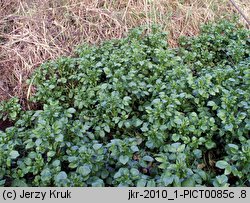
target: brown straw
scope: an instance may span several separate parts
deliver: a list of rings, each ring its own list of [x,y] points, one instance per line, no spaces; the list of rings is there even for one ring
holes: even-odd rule
[[[236,9],[241,15],[245,20],[247,22],[248,26],[249,28],[250,26],[250,22],[248,18],[246,16],[237,5],[234,0],[229,0],[233,5]]]

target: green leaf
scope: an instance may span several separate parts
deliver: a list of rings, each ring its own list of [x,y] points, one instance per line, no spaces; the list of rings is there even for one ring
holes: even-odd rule
[[[232,171],[232,169],[230,165],[226,166],[224,173],[225,175],[229,175]]]
[[[59,172],[55,177],[55,181],[57,182],[61,182],[59,181],[63,180],[67,179],[67,174],[63,171]]]
[[[180,118],[176,117],[174,120],[175,123],[179,125],[183,124],[182,123],[182,120]]]
[[[199,128],[203,131],[205,131],[209,128],[207,126],[203,125]]]
[[[70,108],[66,111],[71,114],[72,114],[76,112],[76,110],[74,108]]]
[[[140,173],[138,169],[133,168],[131,169],[130,170],[131,174],[134,176],[138,176]]]
[[[108,170],[103,170],[101,173],[101,177],[102,179],[106,179],[109,175],[109,174]]]
[[[70,163],[68,166],[68,167],[73,169],[78,167],[78,163]]]
[[[165,161],[166,160],[162,157],[156,157],[155,160],[161,163]]]
[[[52,167],[56,167],[60,166],[60,162],[61,164],[60,160],[56,160],[54,161],[53,161],[52,165],[54,166]]]
[[[231,153],[236,154],[238,152],[239,148],[237,145],[233,144],[228,144],[228,145],[230,152]]]
[[[107,124],[104,128],[105,131],[109,133],[110,133],[110,128]]]
[[[120,121],[118,124],[118,127],[121,128],[122,128],[122,127],[124,123],[124,121]]]
[[[5,178],[4,180],[0,180],[0,187],[3,187],[5,185],[6,181]]]
[[[149,162],[153,162],[155,160],[150,156],[145,156],[144,155],[143,160]]]
[[[13,180],[13,181],[11,185],[11,187],[27,187],[28,186],[25,180],[26,179],[17,179]]]
[[[15,120],[17,116],[17,112],[13,111],[15,112],[11,112],[10,115],[11,119],[14,120]]]
[[[223,121],[227,120],[226,119],[226,112],[223,110],[219,110],[217,114],[218,117]]]
[[[143,124],[142,128],[140,128],[142,132],[147,132],[148,130],[148,126],[147,128],[148,124],[144,123]]]
[[[172,176],[170,177],[164,177],[162,180],[164,184],[164,186],[167,186],[173,183],[174,179]]]
[[[131,101],[131,97],[127,96],[126,95],[123,99],[123,104],[127,106],[129,105],[129,101]]]
[[[130,147],[133,152],[134,154],[134,152],[138,152],[139,150],[140,149],[136,146],[132,146]]]
[[[103,65],[100,61],[96,63],[96,67],[102,67]]]
[[[195,156],[195,157],[199,159],[200,158],[202,158],[202,151],[199,149],[195,149],[193,152]]]
[[[83,176],[86,176],[90,174],[91,170],[90,166],[85,164],[85,165],[78,167],[77,171],[79,171],[77,172]]]
[[[180,137],[180,135],[178,134],[173,134],[172,136],[172,140],[175,142],[179,141]]]
[[[147,187],[156,187],[156,184],[154,180],[151,180],[147,181]]]
[[[131,125],[129,121],[125,121],[124,124],[126,128],[129,128]]]
[[[197,171],[197,172],[201,178],[205,181],[206,181],[208,177],[206,173],[207,172],[202,171],[204,170],[201,170]]]
[[[182,152],[185,150],[186,145],[184,144],[180,145],[177,149],[177,152],[181,153]]]
[[[104,181],[102,179],[98,179],[93,182],[91,184],[92,187],[103,187],[104,185]]]
[[[102,147],[102,144],[94,144],[93,147],[93,149],[97,151],[98,150]]]
[[[227,131],[231,131],[232,133],[233,129],[233,125],[232,124],[228,124],[226,125],[225,126],[225,130]]]
[[[188,178],[184,180],[181,184],[182,187],[194,187],[195,185],[195,181],[193,177],[189,178]]]
[[[117,179],[121,177],[122,175],[120,170],[114,174],[114,179]]]
[[[147,182],[145,179],[141,179],[137,181],[136,187],[145,187]]]
[[[221,169],[225,169],[229,164],[225,161],[217,161],[216,163],[216,167],[220,168]]]
[[[179,143],[174,143],[169,146],[169,152],[176,153],[178,149],[181,145],[181,143],[177,142]]]
[[[48,157],[51,157],[55,156],[56,152],[54,151],[49,151],[47,154]]]
[[[34,147],[35,143],[33,141],[29,141],[31,142],[28,142],[25,148],[26,149],[30,149]]]
[[[63,134],[60,134],[56,136],[55,141],[58,142],[63,142],[64,138]]]
[[[164,130],[168,129],[167,125],[161,125],[160,128],[161,131],[166,131]]]
[[[14,150],[12,150],[9,155],[11,159],[15,159],[20,155],[18,151]]]
[[[51,177],[51,173],[49,169],[44,169],[41,173],[41,180],[44,181],[49,181],[50,180],[52,176]]]
[[[216,176],[216,179],[220,185],[224,185],[226,182],[227,184],[228,178],[226,175],[222,175],[220,176]]]
[[[105,133],[102,129],[100,132],[100,137],[103,137],[101,138],[105,137]]]
[[[122,155],[119,157],[119,162],[123,164],[124,165],[129,161],[129,157],[125,155],[126,156]]]
[[[207,149],[211,149],[216,147],[216,143],[210,140],[208,141],[206,141],[205,145]]]
[[[136,127],[138,127],[144,122],[139,119],[136,119],[134,125]]]
[[[207,106],[216,106],[216,103],[213,101],[209,101],[207,104]]]

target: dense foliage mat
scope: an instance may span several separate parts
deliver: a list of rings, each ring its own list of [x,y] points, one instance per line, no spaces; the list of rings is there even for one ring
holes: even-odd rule
[[[224,21],[218,24],[205,25],[198,37],[180,39],[180,48],[172,49],[168,48],[165,35],[154,26],[148,35],[143,28],[134,29],[125,39],[107,41],[99,46],[83,46],[78,49],[76,58],[63,58],[43,64],[35,73],[30,81],[37,89],[32,101],[41,106],[39,110],[23,111],[15,98],[1,105],[0,118],[13,120],[14,125],[0,132],[0,185],[7,186],[175,186],[249,186],[250,181],[250,48],[249,31],[232,22]]]

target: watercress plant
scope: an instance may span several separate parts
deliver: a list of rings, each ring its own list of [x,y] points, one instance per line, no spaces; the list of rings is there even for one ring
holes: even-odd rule
[[[30,102],[39,103],[40,109],[22,111],[16,100],[1,105],[0,118],[11,118],[14,122],[13,126],[0,132],[0,186],[151,186],[249,186],[250,174],[250,55],[249,31],[233,22],[224,21],[217,24],[210,24],[203,26],[200,36],[181,38],[179,47],[175,49],[169,48],[166,42],[166,34],[154,26],[149,34],[144,28],[134,29],[126,38],[107,41],[97,46],[84,45],[78,48],[74,58],[63,58],[43,64],[35,72],[32,79],[36,92]]]

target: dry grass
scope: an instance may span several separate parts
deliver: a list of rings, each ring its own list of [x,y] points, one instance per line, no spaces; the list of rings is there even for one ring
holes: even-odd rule
[[[232,15],[236,11],[227,0],[0,0],[0,101],[17,95],[24,103],[27,97],[28,88],[25,82],[34,69],[46,60],[58,58],[58,56],[71,55],[75,46],[84,42],[93,43],[98,43],[106,39],[123,37],[129,29],[144,24],[160,23],[169,34],[168,39],[170,46],[176,46],[179,35],[196,35],[199,31],[199,26],[205,22]],[[238,0],[237,3],[249,18],[250,10],[250,5],[247,4],[248,0]]]

